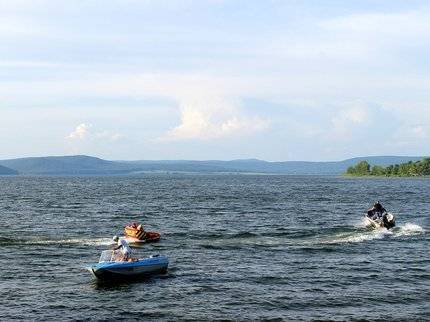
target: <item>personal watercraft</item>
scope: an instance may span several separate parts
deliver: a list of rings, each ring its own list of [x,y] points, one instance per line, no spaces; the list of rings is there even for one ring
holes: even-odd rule
[[[367,213],[365,216],[366,226],[374,228],[383,228],[390,229],[394,227],[395,225],[395,218],[393,214],[389,212],[384,212],[384,213],[371,216],[370,217]]]

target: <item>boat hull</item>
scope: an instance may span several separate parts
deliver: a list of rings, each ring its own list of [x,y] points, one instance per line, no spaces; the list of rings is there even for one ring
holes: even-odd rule
[[[102,280],[129,279],[163,273],[167,271],[169,261],[166,256],[156,256],[147,258],[132,262],[105,262],[99,263],[91,267],[91,271],[96,278]]]
[[[161,234],[156,232],[146,232],[146,234],[141,238],[130,236],[127,235],[123,237],[129,244],[142,244],[146,243],[155,242],[159,241],[161,237]]]
[[[395,227],[395,219],[393,215],[389,213],[380,219],[378,219],[374,220],[367,216],[365,216],[365,225],[368,227],[377,229],[378,228],[383,228],[390,229],[394,227]]]
[[[384,226],[382,222],[380,221],[373,220],[370,218],[366,216],[365,219],[365,224],[367,227],[374,228],[383,228]]]

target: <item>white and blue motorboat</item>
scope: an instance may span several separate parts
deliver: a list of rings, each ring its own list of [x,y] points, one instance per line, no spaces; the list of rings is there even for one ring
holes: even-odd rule
[[[109,250],[102,251],[99,262],[89,268],[89,269],[97,279],[103,280],[126,279],[152,275],[156,274],[165,273],[167,270],[169,262],[167,257],[162,255],[153,255],[147,258],[138,259],[131,261],[119,261],[115,259],[119,257],[117,251]]]

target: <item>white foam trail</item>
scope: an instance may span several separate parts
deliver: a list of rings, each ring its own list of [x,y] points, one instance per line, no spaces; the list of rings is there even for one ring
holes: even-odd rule
[[[407,223],[399,227],[399,231],[398,229],[395,233],[396,236],[405,236],[416,235],[421,234],[426,232],[424,228],[416,224],[411,223]]]
[[[334,237],[336,238],[325,242],[326,244],[347,243],[356,243],[373,240],[377,239],[381,239],[387,236],[392,234],[392,232],[385,229],[377,229],[379,230],[375,230],[367,232],[358,233],[339,234]]]
[[[374,229],[370,231],[349,233],[343,233],[335,235],[334,239],[328,240],[321,240],[317,241],[325,244],[348,243],[355,243],[373,240],[381,239],[387,236],[397,237],[404,236],[418,235],[427,232],[424,228],[416,224],[410,223],[406,223],[406,224],[399,226],[393,230],[388,230],[385,228],[380,228]],[[366,222],[365,217],[359,227],[366,227]]]
[[[57,244],[68,245],[93,246],[101,246],[108,245],[112,244],[112,243],[111,239],[101,238],[96,238],[94,239],[72,239],[50,240],[40,240],[26,241],[25,244],[49,245],[55,245]]]

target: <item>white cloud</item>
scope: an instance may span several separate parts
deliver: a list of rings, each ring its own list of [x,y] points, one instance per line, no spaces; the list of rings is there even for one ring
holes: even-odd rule
[[[353,129],[357,127],[361,126],[369,122],[371,112],[369,107],[367,105],[359,103],[354,103],[349,107],[338,110],[337,113],[331,120],[333,132],[337,135],[341,134],[346,135],[350,134]]]
[[[74,131],[70,133],[67,137],[67,139],[74,140],[82,140],[88,137],[90,129],[92,126],[93,125],[82,123],[76,127]]]
[[[428,129],[423,125],[417,125],[412,127],[411,131],[415,137],[420,139],[427,138],[428,136]]]
[[[181,124],[168,131],[160,140],[187,140],[192,139],[201,140],[205,140],[236,136],[246,136],[266,129],[269,125],[268,121],[256,116],[248,116],[232,103],[221,99],[207,97],[206,99],[202,100],[195,99],[182,102],[180,107],[181,117]]]
[[[246,93],[260,87],[232,77],[220,77],[195,74],[143,74],[124,77],[106,78],[91,83],[82,90],[103,95],[114,92],[123,95],[129,95],[133,97],[160,97],[167,98],[177,105],[180,115],[180,124],[167,132],[158,139],[165,140],[185,140],[189,139],[206,140],[237,136],[246,136],[266,129],[269,125],[270,121],[246,112],[234,98],[240,97],[242,93]],[[64,90],[68,91],[75,86],[81,87],[82,83],[78,84],[72,83],[69,88],[58,88],[59,91]]]
[[[91,130],[94,127],[90,124],[82,123],[76,127],[74,131],[69,134],[66,138],[70,140],[80,141],[87,140],[102,140],[117,141],[125,137],[124,135],[106,130],[103,130],[95,132]]]

